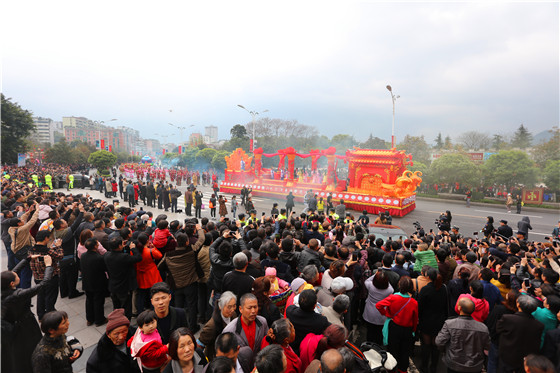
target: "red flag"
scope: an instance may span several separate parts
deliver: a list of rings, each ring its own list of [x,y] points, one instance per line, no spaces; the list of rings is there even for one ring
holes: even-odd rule
[[[182,153],[182,147],[180,146],[178,146],[178,154],[181,155]]]
[[[165,155],[165,148],[162,148],[162,154]]]
[[[109,145],[109,151],[112,152],[112,145]]]
[[[105,149],[104,139],[99,140],[101,141],[101,149]]]

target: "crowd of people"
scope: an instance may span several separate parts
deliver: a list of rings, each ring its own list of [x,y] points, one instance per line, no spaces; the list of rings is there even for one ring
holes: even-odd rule
[[[405,372],[419,340],[419,371],[435,373],[442,359],[449,372],[552,372],[560,368],[560,274],[560,224],[544,242],[530,242],[526,233],[495,229],[490,217],[480,237],[463,237],[451,222],[451,213],[444,214],[448,222],[439,231],[427,233],[422,228],[405,240],[385,240],[368,232],[369,219],[365,213],[356,220],[345,210],[343,200],[330,213],[327,200],[322,214],[312,193],[307,196],[303,213],[275,207],[258,217],[254,208],[232,220],[223,215],[215,219],[187,216],[184,221],[169,219],[165,213],[154,215],[152,211],[121,206],[84,194],[53,193],[25,180],[23,175],[2,180],[2,240],[9,255],[8,270],[2,273],[2,372],[72,372],[72,363],[80,357],[83,350],[77,341],[67,341],[68,314],[53,307],[58,297],[86,297],[84,312],[88,326],[105,326],[105,331],[87,362],[87,372],[199,372],[322,373],[365,372],[363,356],[352,342],[367,340],[387,350],[396,360],[395,371]],[[105,316],[104,307],[109,296],[114,310]],[[250,190],[241,194],[243,204],[250,202]],[[30,305],[30,298],[37,297],[35,315]],[[359,326],[365,323],[366,336],[359,337]],[[77,282],[81,275],[81,292]]]

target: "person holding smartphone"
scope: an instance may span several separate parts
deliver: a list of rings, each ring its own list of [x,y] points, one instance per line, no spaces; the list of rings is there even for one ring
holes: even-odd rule
[[[43,230],[36,233],[36,243],[29,253],[31,256],[30,265],[35,283],[39,284],[44,280],[46,267],[44,256],[49,256],[52,260],[54,270],[52,278],[47,281],[41,288],[37,294],[37,314],[39,321],[48,312],[55,310],[55,305],[57,300],[59,287],[58,286],[60,270],[58,264],[64,255],[62,247],[62,239],[57,239],[49,245],[52,236],[51,232],[47,230]]]

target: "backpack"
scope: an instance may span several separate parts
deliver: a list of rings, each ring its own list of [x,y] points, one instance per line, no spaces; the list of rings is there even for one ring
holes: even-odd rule
[[[372,342],[363,342],[360,348],[359,348],[347,340],[344,347],[348,348],[353,354],[355,363],[353,371],[355,373],[387,373],[396,371],[396,361],[392,355],[386,351],[380,346]]]

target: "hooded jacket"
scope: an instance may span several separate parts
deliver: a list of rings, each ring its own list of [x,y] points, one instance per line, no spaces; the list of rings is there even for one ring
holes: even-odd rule
[[[486,299],[482,299],[476,298],[469,294],[464,294],[459,296],[458,300],[464,297],[466,297],[473,301],[475,305],[475,309],[471,316],[475,320],[480,322],[484,322],[487,318],[489,314],[489,304]],[[455,306],[455,311],[458,315],[460,313],[458,307],[458,301]]]

